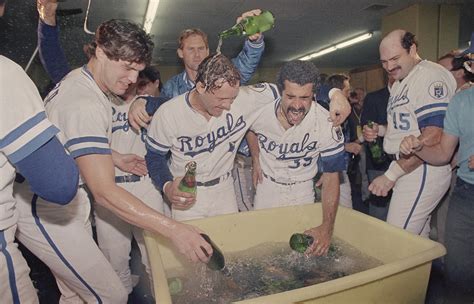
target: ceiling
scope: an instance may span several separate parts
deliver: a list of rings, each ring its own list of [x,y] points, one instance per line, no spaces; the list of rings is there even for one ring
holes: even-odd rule
[[[271,10],[276,18],[275,27],[264,35],[267,46],[261,66],[277,66],[284,62],[369,31],[374,31],[374,37],[364,42],[315,59],[314,61],[318,67],[349,68],[362,67],[378,63],[378,46],[380,39],[380,30],[382,17],[416,3],[439,3],[460,5],[461,9],[460,46],[465,46],[470,37],[470,32],[474,30],[474,0],[454,1],[377,0],[231,0],[161,0],[152,30],[155,46],[153,61],[163,66],[172,66],[180,64],[176,55],[176,39],[183,28],[198,27],[208,33],[211,51],[216,49],[218,32],[233,25],[237,16],[243,12],[255,8],[261,8]],[[0,53],[16,61],[22,66],[26,66],[36,46],[36,38],[37,14],[35,0],[8,0],[5,15],[0,21]],[[82,52],[83,44],[90,41],[92,36],[84,32],[84,21],[89,0],[60,0],[59,6],[63,13],[71,12],[70,9],[81,9],[78,14],[59,17],[62,42],[72,66],[79,66],[87,60]],[[90,10],[88,16],[87,28],[93,32],[102,21],[113,18],[127,18],[142,25],[148,0],[91,0]],[[230,38],[224,42],[222,49],[223,53],[232,56],[238,53],[242,44],[242,38]],[[380,10],[366,9],[375,4],[388,5]]]

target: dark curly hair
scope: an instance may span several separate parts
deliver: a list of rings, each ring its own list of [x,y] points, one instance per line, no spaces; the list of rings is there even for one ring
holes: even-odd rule
[[[411,47],[414,44],[418,49],[418,42],[416,37],[413,33],[406,31],[402,37],[400,42],[402,47],[408,52],[409,52]]]
[[[240,73],[231,61],[226,57],[219,53],[207,57],[202,61],[198,68],[196,80],[196,84],[201,83],[205,85],[206,91],[212,92],[215,90],[220,88],[226,82],[233,86],[239,85],[240,81]]]
[[[470,59],[468,55],[460,56],[458,51],[451,51],[438,59],[438,62],[444,59],[449,59],[451,60],[452,68],[450,71],[456,71],[462,69],[464,72],[463,81],[470,82],[474,81],[474,74],[470,73],[464,66],[464,62],[469,61],[470,61]]]
[[[149,82],[154,82],[159,81],[159,91],[161,91],[163,86],[162,84],[160,72],[159,71],[156,67],[152,66],[146,66],[144,70],[140,71],[139,76],[138,75],[139,80],[137,82],[139,86],[141,85],[145,85]]]
[[[115,19],[103,22],[98,28],[95,33],[95,40],[91,43],[85,46],[84,50],[89,58],[94,57],[97,46],[101,48],[110,60],[122,60],[124,61],[148,65],[151,61],[154,44],[149,35],[138,25],[127,20]]]
[[[283,65],[280,70],[278,74],[276,84],[281,94],[284,89],[284,84],[285,80],[295,83],[301,86],[311,83],[313,84],[313,92],[316,92],[317,88],[319,85],[319,71],[313,63],[308,61],[294,60]]]

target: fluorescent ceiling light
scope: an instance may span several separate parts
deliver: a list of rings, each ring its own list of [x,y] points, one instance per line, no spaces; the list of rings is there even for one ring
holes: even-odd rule
[[[360,42],[368,39],[372,37],[373,33],[369,32],[369,33],[364,34],[348,40],[343,42],[341,42],[329,47],[302,57],[298,59],[300,60],[307,61],[315,58],[329,53],[338,50],[336,49],[341,49]]]
[[[150,33],[158,8],[160,0],[149,0],[145,16],[145,18],[143,27],[146,33]]]

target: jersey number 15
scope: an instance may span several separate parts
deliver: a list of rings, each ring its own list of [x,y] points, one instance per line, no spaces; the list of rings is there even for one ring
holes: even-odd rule
[[[410,114],[408,113],[401,113],[393,112],[392,119],[393,117],[393,125],[394,129],[407,130],[411,129],[410,128],[410,119],[409,121]]]

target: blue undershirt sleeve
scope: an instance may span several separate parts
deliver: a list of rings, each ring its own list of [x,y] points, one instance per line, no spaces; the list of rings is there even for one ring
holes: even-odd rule
[[[168,164],[168,159],[167,155],[160,154],[149,150],[147,150],[147,155],[146,153],[145,158],[150,177],[155,185],[163,192],[163,187],[166,182],[173,180],[173,177],[169,169]]]
[[[45,144],[25,158],[15,164],[18,173],[22,175],[28,182],[32,191],[42,198],[50,202],[62,205],[69,203],[74,197],[78,189],[79,171],[75,162],[71,156],[66,153],[63,146],[55,136]]]
[[[59,30],[58,26],[50,26],[39,20],[38,29],[38,41],[39,55],[41,62],[51,79],[55,84],[61,81],[63,77],[69,73],[71,69],[67,61],[64,51],[61,46],[59,39]]]
[[[143,96],[142,99],[143,97],[146,101],[145,109],[147,113],[151,116],[153,116],[160,106],[170,99],[169,97],[159,95],[161,96],[156,97],[152,96]]]

